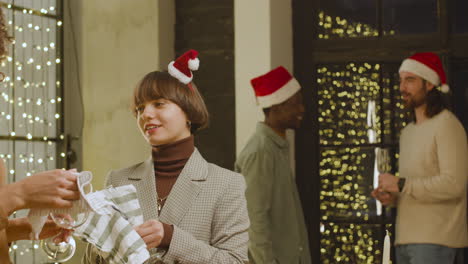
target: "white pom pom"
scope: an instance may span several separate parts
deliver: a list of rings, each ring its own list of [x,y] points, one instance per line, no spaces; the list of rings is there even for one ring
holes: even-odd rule
[[[194,58],[196,59],[191,59],[188,61],[188,65],[189,69],[194,71],[198,70],[200,62],[198,58]]]
[[[441,87],[441,91],[444,93],[448,93],[450,89],[448,85],[447,84],[443,84]]]

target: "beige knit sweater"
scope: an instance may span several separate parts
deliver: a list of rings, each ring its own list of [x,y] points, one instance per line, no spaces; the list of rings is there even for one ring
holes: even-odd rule
[[[407,179],[405,186],[400,194],[397,205],[398,212],[396,226],[396,244],[428,243],[442,245],[450,247],[468,247],[467,214],[468,147],[466,133],[460,121],[447,109],[437,115],[419,124],[411,123],[402,131],[400,142],[400,157],[399,164],[400,176]]]

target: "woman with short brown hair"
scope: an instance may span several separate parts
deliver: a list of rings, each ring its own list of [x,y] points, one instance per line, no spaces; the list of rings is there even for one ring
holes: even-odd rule
[[[207,127],[209,120],[209,114],[203,99],[198,90],[193,82],[189,84],[193,87],[188,89],[187,85],[182,83],[167,72],[155,71],[147,74],[140,82],[134,90],[133,101],[133,106],[134,114],[137,118],[139,109],[147,102],[157,99],[164,99],[172,102],[179,106],[186,115],[188,120],[190,121],[190,131],[192,134],[199,130]]]
[[[198,68],[197,52],[191,50],[169,65],[169,72],[151,72],[142,79],[135,89],[133,99],[134,111],[139,129],[146,140],[152,147],[152,156],[147,160],[124,169],[110,172],[106,185],[119,186],[132,184],[136,187],[138,199],[143,212],[145,223],[134,228],[146,244],[151,253],[161,253],[163,263],[243,263],[248,261],[247,250],[249,222],[244,194],[245,188],[244,178],[239,174],[219,167],[206,161],[194,146],[194,133],[207,126],[209,117],[204,101],[192,81],[193,76],[191,70]],[[92,251],[88,250],[84,260],[96,261]]]

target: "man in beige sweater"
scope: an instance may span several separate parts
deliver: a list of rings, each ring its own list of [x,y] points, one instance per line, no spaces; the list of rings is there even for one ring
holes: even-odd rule
[[[453,264],[457,249],[468,246],[467,211],[468,150],[466,133],[460,121],[447,109],[443,99],[443,94],[448,92],[445,74],[439,57],[433,53],[417,53],[403,61],[399,71],[400,75],[400,90],[405,106],[414,112],[414,121],[402,130],[400,140],[399,177],[389,174],[380,175],[378,188],[372,192],[373,196],[381,201],[383,205],[395,205],[397,209],[396,230],[396,258],[398,264]],[[441,92],[436,88],[441,84]]]

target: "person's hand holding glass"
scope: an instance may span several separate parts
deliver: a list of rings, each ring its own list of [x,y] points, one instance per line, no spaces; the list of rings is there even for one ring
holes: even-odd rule
[[[63,262],[68,260],[73,256],[76,249],[76,243],[71,235],[74,229],[85,223],[90,213],[86,208],[85,201],[81,200],[73,202],[77,205],[68,210],[54,210],[49,216],[57,226],[64,230],[58,235],[54,237],[50,237],[41,241],[41,247],[51,261],[58,262]],[[83,190],[86,194],[92,192],[92,184],[88,184],[83,186]]]
[[[395,198],[388,190],[384,189],[381,183],[382,177],[394,177],[393,175],[389,174],[391,170],[391,165],[390,150],[387,148],[381,148],[379,147],[375,149],[377,168],[379,175],[379,186],[372,191],[371,195],[382,203],[382,205],[387,206],[393,203]]]

